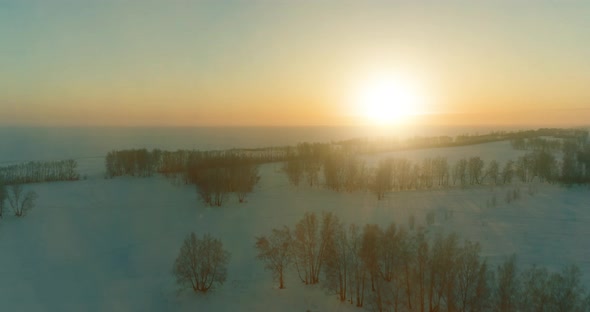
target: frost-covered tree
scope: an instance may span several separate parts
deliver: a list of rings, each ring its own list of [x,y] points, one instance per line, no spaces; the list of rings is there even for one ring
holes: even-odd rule
[[[223,249],[221,241],[212,237],[208,234],[204,234],[203,238],[198,238],[193,231],[185,239],[174,264],[173,271],[178,285],[182,288],[190,288],[195,292],[207,292],[217,284],[221,285],[225,282],[227,274],[227,267],[230,257],[230,253]]]
[[[290,231],[288,227],[285,226],[281,229],[273,229],[269,236],[256,237],[256,247],[258,251],[257,257],[265,263],[265,268],[271,271],[275,280],[279,280],[279,288],[281,289],[285,288],[284,283],[284,272],[292,260],[292,254],[291,249],[292,243],[292,239]]]

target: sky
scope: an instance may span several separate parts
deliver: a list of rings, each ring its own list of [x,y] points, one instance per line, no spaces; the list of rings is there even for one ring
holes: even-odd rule
[[[428,103],[414,122],[441,124],[502,124],[575,125],[590,124],[590,2],[569,0],[421,1],[341,1],[269,0],[265,1],[111,0],[0,0],[0,125],[117,126],[268,126],[355,125],[371,121],[360,117],[352,102],[358,89],[377,75],[384,73],[416,82]]]

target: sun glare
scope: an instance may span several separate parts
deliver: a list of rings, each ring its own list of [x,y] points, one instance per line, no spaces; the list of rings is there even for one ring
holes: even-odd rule
[[[369,81],[365,85],[361,87],[358,93],[356,103],[358,114],[371,123],[375,123],[383,125],[393,125],[407,122],[410,117],[424,113],[425,98],[424,93],[415,82],[399,77],[380,77]]]

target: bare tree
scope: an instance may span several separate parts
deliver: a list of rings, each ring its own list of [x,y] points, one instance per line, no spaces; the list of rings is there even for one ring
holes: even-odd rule
[[[173,272],[176,277],[177,283],[181,288],[186,288],[190,287],[195,292],[207,292],[216,284],[221,285],[226,280],[227,272],[227,267],[230,257],[230,253],[223,249],[222,242],[206,233],[201,240],[193,232],[186,237],[174,264]]]
[[[326,187],[337,192],[341,190],[345,183],[346,166],[345,165],[346,160],[343,154],[337,153],[333,153],[327,157],[324,162],[324,182]]]
[[[286,173],[289,180],[291,184],[295,185],[293,186],[298,186],[303,176],[304,170],[304,166],[303,162],[299,159],[290,159],[284,163],[283,170]]]
[[[517,272],[515,255],[513,255],[497,268],[496,282],[494,286],[495,294],[492,305],[493,311],[517,311],[518,307],[518,303],[520,286]]]
[[[284,272],[287,267],[292,261],[292,255],[291,250],[292,240],[289,228],[285,226],[281,229],[272,229],[272,233],[269,237],[263,236],[256,238],[256,247],[258,251],[258,259],[259,259],[265,262],[265,268],[271,271],[275,280],[279,280],[279,288],[284,290]]]
[[[302,219],[295,225],[293,248],[295,265],[301,281],[307,284],[314,284],[315,269],[316,269],[319,258],[317,254],[318,252],[316,247],[319,245],[319,226],[316,214],[307,212]]]
[[[514,174],[514,170],[513,168],[514,166],[514,162],[511,160],[507,162],[504,165],[501,173],[502,181],[503,184],[509,184],[512,182],[512,178]]]
[[[449,175],[449,165],[447,159],[443,157],[437,157],[433,159],[434,173],[438,186],[446,186],[448,185]]]
[[[10,205],[16,217],[20,217],[24,216],[35,206],[35,201],[38,197],[37,193],[33,191],[29,191],[25,193],[22,185],[18,184],[13,184],[8,188],[8,192],[7,197]]]
[[[362,240],[361,232],[358,226],[354,224],[350,224],[348,234],[349,242],[348,246],[349,250],[348,254],[350,259],[349,264],[350,272],[348,275],[348,285],[350,302],[352,303],[356,301],[356,307],[362,307],[364,303],[365,293],[365,287],[367,276],[367,271],[365,266],[362,262],[360,255]]]
[[[310,187],[311,186],[318,185],[319,183],[319,173],[321,168],[321,164],[320,161],[312,158],[308,159],[304,159],[304,168],[305,176]]]
[[[366,224],[362,233],[360,253],[361,259],[369,274],[371,285],[371,290],[375,291],[377,277],[380,277],[380,268],[379,264],[380,248],[379,244],[383,233],[382,229],[376,224]]]
[[[456,262],[458,252],[459,248],[457,242],[457,236],[453,234],[446,236],[440,234],[435,237],[432,247],[430,251],[430,259],[428,271],[428,311],[434,311],[443,310],[444,307],[447,311],[452,311],[456,309],[456,298],[457,285],[456,276],[458,272]]]
[[[480,157],[476,156],[477,157],[471,157],[468,162],[468,169],[470,181],[471,186],[472,185],[481,183],[482,172],[484,167],[484,163],[482,159]]]
[[[333,242],[336,228],[337,220],[335,216],[331,213],[326,213],[322,215],[322,221],[321,228],[316,214],[307,212],[300,222],[296,224],[293,245],[294,257],[296,268],[302,281],[306,284],[315,284],[319,283],[319,277],[324,260],[325,262],[327,246]]]
[[[548,310],[557,312],[576,311],[586,311],[590,310],[590,305],[585,294],[585,290],[581,282],[581,273],[579,268],[573,264],[564,268],[561,273],[556,273],[552,274],[549,280],[549,285],[551,297],[551,303]]]
[[[6,186],[5,185],[1,178],[0,180],[0,217],[1,219],[3,217],[3,213],[5,200],[7,196]]]
[[[231,179],[234,183],[234,191],[236,192],[239,202],[242,203],[245,201],[247,194],[252,192],[254,187],[258,182],[260,180],[260,176],[258,174],[258,166],[251,164],[244,165],[238,166],[233,170],[232,179]]]
[[[337,220],[334,224],[334,238],[332,242],[327,245],[325,261],[326,264],[324,272],[326,289],[331,292],[336,293],[341,301],[345,301],[347,299],[348,279],[350,268],[349,241],[347,232],[342,223]]]
[[[430,261],[430,250],[425,231],[418,231],[415,236],[415,263],[413,273],[417,285],[416,296],[417,302],[415,306],[421,312],[425,311],[428,286],[428,265]]]
[[[524,312],[545,311],[549,311],[551,297],[549,279],[549,274],[546,268],[534,266],[524,271],[521,275],[522,287],[522,292],[520,302],[520,310]]]
[[[490,182],[490,184],[494,185],[498,184],[499,177],[500,173],[500,169],[499,163],[495,160],[493,160],[489,162],[484,175]]]
[[[489,290],[486,283],[487,277],[487,266],[485,262],[481,264],[480,257],[480,244],[466,241],[460,250],[456,262],[457,271],[456,272],[458,297],[457,299],[458,311],[464,312],[473,311],[481,311],[487,307],[483,304],[488,301],[489,294]]]
[[[378,200],[380,200],[384,198],[385,193],[391,190],[393,183],[393,163],[392,159],[387,159],[379,162],[378,166],[375,173],[374,180],[372,186],[373,191],[376,193]]]
[[[402,276],[403,275],[402,252],[402,245],[407,238],[407,231],[403,228],[398,229],[393,222],[383,232],[380,241],[380,250],[379,254],[380,262],[380,282],[377,286],[377,291],[373,299],[382,301],[374,303],[380,311],[389,309],[398,312],[403,304],[404,286]]]
[[[468,161],[465,159],[459,159],[455,164],[453,168],[453,184],[456,184],[458,180],[462,186],[465,186],[467,183],[467,171]]]

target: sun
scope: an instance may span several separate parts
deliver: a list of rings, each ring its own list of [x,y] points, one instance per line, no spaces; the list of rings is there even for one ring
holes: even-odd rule
[[[356,103],[358,114],[369,122],[384,125],[391,125],[403,123],[409,121],[410,117],[424,113],[425,95],[417,83],[407,78],[391,76],[384,77],[382,76],[367,81],[358,91]]]

